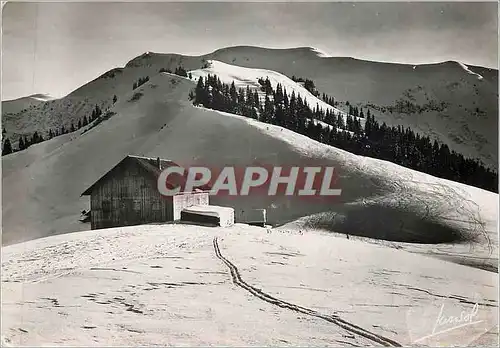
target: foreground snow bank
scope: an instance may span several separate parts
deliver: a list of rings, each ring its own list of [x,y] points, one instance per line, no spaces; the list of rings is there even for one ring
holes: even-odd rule
[[[230,228],[214,228],[184,225],[151,225],[82,232],[39,239],[2,248],[2,335],[5,341],[15,345],[230,345],[238,346],[267,345],[313,346],[326,345],[379,345],[381,341],[390,345],[409,344],[430,333],[442,306],[447,314],[468,310],[478,303],[477,317],[483,324],[453,331],[460,334],[451,338],[458,344],[469,343],[471,338],[480,343],[496,343],[497,313],[496,274],[397,250],[317,233],[289,233],[238,224]],[[443,337],[433,337],[439,341],[421,341],[422,345],[442,342]],[[252,291],[241,286],[241,281],[248,285]],[[223,259],[228,260],[237,270],[230,267]],[[214,249],[216,239],[219,250]]]

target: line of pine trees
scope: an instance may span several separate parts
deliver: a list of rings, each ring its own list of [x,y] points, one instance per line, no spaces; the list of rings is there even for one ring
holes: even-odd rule
[[[308,78],[305,79],[301,77],[296,77],[294,74],[292,77],[293,82],[302,83],[304,87],[305,88],[312,94],[317,97],[321,96],[320,95],[319,91],[317,90],[313,80],[307,79]]]
[[[321,142],[356,154],[385,160],[439,177],[467,184],[498,193],[498,174],[474,159],[466,158],[461,154],[450,150],[446,144],[440,144],[436,141],[432,142],[428,136],[422,136],[409,128],[389,126],[384,123],[380,124],[367,109],[364,128],[359,119],[365,116],[363,111],[351,106],[346,119],[330,110],[324,111],[317,106],[312,109],[304,99],[292,92],[289,97],[285,88],[278,84],[273,90],[268,79],[258,79],[265,97],[260,97],[256,90],[236,88],[234,82],[230,85],[221,82],[217,75],[208,75],[205,79],[200,77],[194,90],[189,94],[193,104],[248,117],[267,123],[281,126]],[[312,119],[320,120],[329,125],[324,126]],[[326,95],[327,100],[332,100]]]
[[[3,127],[2,132],[3,147],[2,148],[2,156],[9,154],[13,152],[12,144],[11,144],[9,139],[7,138],[4,139],[6,131],[5,127]]]
[[[330,97],[324,93],[322,95],[322,99],[325,103],[329,104],[329,105],[334,107],[338,105],[338,102],[335,101],[334,97]]]
[[[177,67],[174,73],[174,74],[185,77],[188,77],[188,73],[187,72],[184,68],[180,66],[181,67]]]
[[[185,77],[189,77],[187,78],[192,79],[192,75],[190,71],[189,74],[182,66],[178,66],[173,73],[180,76]],[[165,68],[160,68],[159,70],[159,74],[160,73],[164,72],[171,73],[173,72],[169,69]]]
[[[265,93],[265,97],[261,98],[256,90],[251,91],[249,87],[236,89],[234,82],[230,85],[222,83],[216,75],[208,75],[206,79],[200,78],[194,91],[190,92],[190,98],[195,105],[203,105],[210,108],[258,119],[263,122],[282,126],[295,131],[303,130],[308,120],[315,119],[326,123],[334,128],[338,128],[360,134],[364,131],[360,119],[350,115],[345,118],[340,114],[329,109],[325,111],[317,105],[313,108],[309,106],[306,100],[302,98],[300,94],[296,95],[294,90],[290,96],[280,83],[274,90],[271,86],[270,80],[262,78],[258,80],[261,86],[260,90]]]
[[[25,135],[19,137],[17,150],[15,149],[10,141],[7,137],[4,141],[2,152],[2,156],[18,151],[21,151],[26,149],[30,146],[53,138],[54,137],[73,132],[81,128],[86,126],[91,123],[102,115],[103,113],[101,109],[98,105],[95,105],[90,116],[87,118],[86,114],[82,119],[81,117],[76,125],[72,122],[69,128],[64,127],[64,125],[59,128],[50,129],[45,139],[42,134],[36,131],[29,137]],[[113,98],[113,105],[117,100],[116,94]],[[2,132],[5,133],[5,130]]]
[[[139,87],[149,81],[149,76],[145,76],[138,79],[138,81],[134,82],[133,85],[133,90],[137,89]]]

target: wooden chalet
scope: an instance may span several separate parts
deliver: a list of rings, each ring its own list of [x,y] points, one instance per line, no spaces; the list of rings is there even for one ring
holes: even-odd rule
[[[192,192],[185,192],[169,197],[162,196],[158,189],[157,180],[162,170],[170,166],[178,166],[173,162],[165,159],[144,157],[128,155],[81,194],[90,196],[90,215],[91,229],[97,229],[179,220],[183,209],[192,206],[204,206],[209,205],[209,187],[201,187]],[[167,186],[171,189],[185,186],[186,176],[174,173],[168,176]]]

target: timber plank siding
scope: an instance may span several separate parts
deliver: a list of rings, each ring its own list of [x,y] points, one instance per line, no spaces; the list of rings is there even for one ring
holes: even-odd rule
[[[141,167],[133,162],[128,162],[115,168],[109,178],[100,182],[92,189],[91,198],[91,228],[95,229],[143,224],[153,222],[164,222],[173,220],[172,211],[172,198],[161,196],[157,188],[157,181],[153,178]]]

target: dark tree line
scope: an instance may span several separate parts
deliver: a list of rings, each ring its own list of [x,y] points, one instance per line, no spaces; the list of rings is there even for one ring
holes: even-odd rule
[[[498,174],[483,165],[477,160],[465,157],[461,154],[449,149],[448,144],[440,144],[436,140],[432,141],[428,136],[422,136],[411,129],[398,126],[389,127],[384,123],[380,124],[368,113],[365,126],[365,134],[362,140],[362,148],[354,148],[354,153],[390,161],[407,167],[439,177],[467,184],[495,192],[498,192]]]
[[[195,90],[189,94],[193,104],[249,117],[267,123],[281,126],[321,142],[356,154],[385,160],[439,177],[498,192],[498,174],[474,159],[466,158],[461,154],[450,150],[446,144],[440,144],[436,141],[432,142],[428,136],[422,136],[409,128],[388,126],[384,123],[380,124],[367,109],[366,116],[363,111],[349,104],[349,113],[345,118],[330,110],[324,111],[317,106],[312,107],[298,95],[293,92],[289,96],[284,88],[279,84],[273,89],[268,79],[258,79],[264,96],[260,98],[259,93],[248,88],[236,88],[234,82],[230,85],[222,83],[216,75],[209,75],[204,79],[200,77]],[[363,127],[359,119],[363,117],[366,121]],[[325,126],[313,120],[319,120],[327,124]],[[334,100],[327,96],[323,96],[328,100]]]
[[[187,77],[190,79],[192,79],[192,74],[187,72],[182,66],[178,66],[173,73],[179,76],[186,77]],[[160,68],[159,72],[161,73],[164,72],[171,73],[173,72],[169,69],[164,68]]]
[[[139,87],[149,81],[149,76],[145,76],[147,77],[142,77],[137,80],[139,81],[134,82],[133,85],[133,90],[137,89]]]
[[[200,78],[195,89],[190,95],[195,105],[203,105],[218,110],[246,116],[268,123],[285,127],[298,132],[299,127],[304,128],[307,121],[313,119],[321,121],[332,127],[350,131],[360,135],[363,131],[360,119],[349,115],[345,118],[340,114],[329,109],[325,111],[317,105],[313,108],[309,106],[306,100],[302,98],[300,94],[296,95],[293,90],[290,96],[284,87],[279,83],[274,90],[268,78],[258,80],[261,86],[260,90],[265,93],[265,97],[259,98],[258,91],[251,91],[249,87],[236,89],[234,82],[230,85],[222,83],[219,78],[214,75],[208,75],[207,79]]]
[[[338,104],[333,97],[330,97],[324,93],[322,95],[322,100],[326,103],[334,107],[338,105]]]
[[[13,152],[13,149],[9,139],[7,138],[6,138],[3,144],[2,155],[2,156],[7,155]]]
[[[103,113],[102,109],[96,104],[89,117],[85,116],[79,119],[76,125],[72,122],[68,129],[63,125],[59,128],[53,128],[49,129],[48,133],[45,139],[40,132],[36,131],[29,137],[25,135],[19,137],[17,150],[14,148],[8,138],[5,139],[3,148],[2,152],[2,156],[9,154],[13,152],[25,150],[30,146],[53,138],[64,134],[71,133],[81,128],[86,126],[91,123],[95,120],[99,118]],[[113,98],[113,103],[115,103],[117,99],[116,94]]]
[[[69,128],[66,128],[62,125],[60,129],[49,130],[49,139],[53,138],[53,137],[73,132],[79,129],[88,125],[100,117],[103,113],[102,109],[96,104],[90,115],[88,118],[86,115],[82,118],[79,119],[76,125],[72,122]],[[113,97],[113,101],[117,100],[116,95]]]
[[[291,77],[293,81],[299,83],[303,83],[304,88],[305,88],[312,94],[317,97],[321,96],[320,95],[319,91],[317,90],[313,80],[307,79],[308,78],[305,79],[301,77],[296,77],[295,75]]]
[[[9,154],[13,152],[13,149],[9,139],[5,137],[6,131],[5,127],[3,127],[2,132],[2,136],[3,143],[2,152],[2,156]],[[4,140],[3,140],[4,138],[6,139]]]
[[[186,70],[182,67],[177,67],[174,72],[174,74],[185,77],[188,77],[188,74]]]

